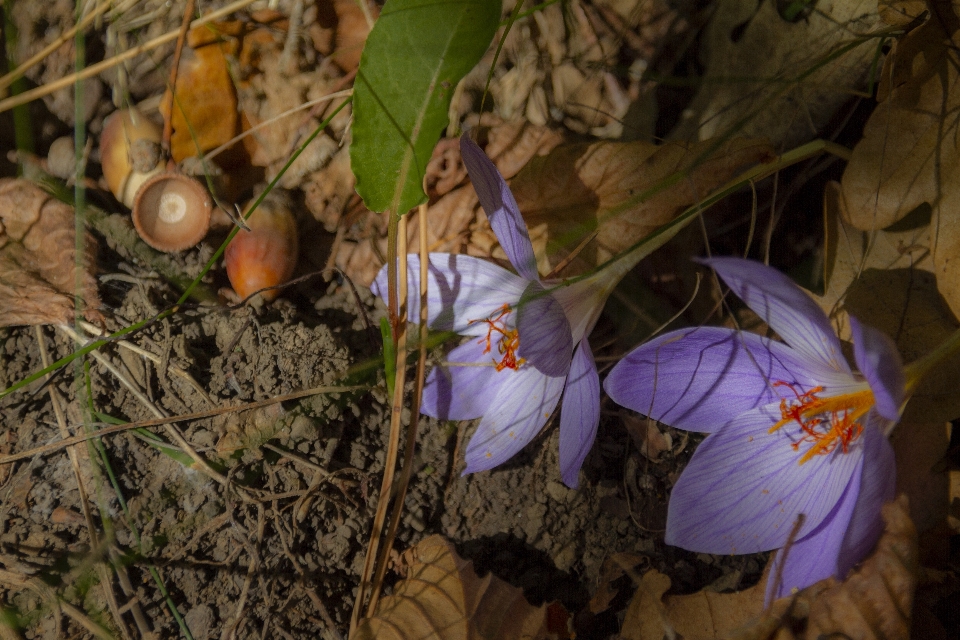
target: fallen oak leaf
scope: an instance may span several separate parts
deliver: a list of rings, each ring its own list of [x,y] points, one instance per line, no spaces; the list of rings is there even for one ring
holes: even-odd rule
[[[906,362],[914,361],[931,352],[959,328],[960,324],[941,298],[930,246],[932,233],[929,207],[921,207],[892,226],[881,230],[862,231],[847,221],[845,197],[838,183],[828,183],[825,194],[825,296],[814,298],[835,323],[842,338],[850,340],[849,315],[870,319],[872,324],[893,338]],[[960,358],[955,357],[940,364],[937,375],[926,376],[920,383],[891,439],[897,462],[897,491],[909,496],[911,516],[920,530],[929,529],[943,518],[948,507],[947,476],[939,463],[946,453],[950,439],[948,421],[960,416],[960,390],[956,383],[960,370]]]
[[[943,25],[957,22],[954,17],[946,22],[933,18],[899,40],[885,61],[877,95],[879,103],[867,121],[862,138],[856,145],[842,178],[843,192],[848,208],[848,221],[863,230],[886,228],[926,201],[936,210],[955,200],[952,178],[960,167],[955,114],[960,104],[960,76],[954,58],[956,34],[946,32]]]
[[[83,299],[85,317],[92,322],[102,322],[96,279],[90,273],[95,263],[96,243],[91,234],[85,234],[85,254],[76,260],[75,212],[72,207],[55,199],[35,185],[23,179],[0,179],[0,326],[59,324],[70,324],[74,321],[75,308],[74,295]]]
[[[908,499],[901,497],[881,507],[886,528],[873,552],[841,582],[832,577],[816,583],[791,596],[777,600],[765,611],[763,605],[765,579],[752,588],[740,592],[719,594],[704,591],[682,596],[664,595],[670,586],[670,579],[653,569],[644,575],[624,620],[621,636],[626,640],[661,640],[665,637],[681,637],[685,640],[705,640],[719,638],[726,640],[765,640],[769,638],[805,640],[833,637],[856,638],[860,640],[907,640],[910,636],[910,615],[919,572],[916,530],[908,514]]]
[[[512,586],[489,574],[481,580],[472,569],[472,562],[464,560],[456,554],[451,544],[438,535],[433,535],[420,542],[413,550],[413,561],[406,578],[395,587],[393,595],[381,599],[373,616],[362,621],[350,640],[535,640],[556,637],[551,631],[547,604],[535,608],[525,600],[520,589]]]
[[[533,158],[511,181],[511,187],[529,229],[540,271],[546,274],[561,264],[574,252],[578,252],[572,263],[560,271],[560,275],[576,275],[601,264],[625,250],[728,181],[748,166],[772,160],[776,155],[767,141],[737,138],[724,144],[704,158],[716,144],[713,140],[692,144],[674,142],[658,145],[642,141],[624,143],[607,141],[559,146],[546,156]],[[683,178],[638,202],[630,201],[680,172],[687,172]],[[580,247],[593,233],[597,237]]]
[[[175,102],[169,90],[163,95],[160,110],[165,120],[173,119],[173,134],[171,138],[171,154],[175,162],[209,151],[232,139],[239,131],[239,117],[236,93],[230,75],[223,45],[216,43],[195,48],[184,47],[177,79]]]
[[[652,569],[644,575],[636,593],[628,608],[621,633],[623,640],[661,640],[665,636],[673,634],[686,640],[696,640],[712,638],[724,635],[759,617],[763,611],[764,581],[754,587],[738,592],[722,594],[703,590],[690,595],[676,596],[664,595],[670,586],[670,578]]]

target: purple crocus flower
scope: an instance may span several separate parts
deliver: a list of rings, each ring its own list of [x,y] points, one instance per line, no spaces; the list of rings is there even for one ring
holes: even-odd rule
[[[691,550],[719,554],[743,554],[779,549],[767,586],[768,602],[831,576],[841,578],[872,549],[882,530],[880,505],[894,496],[894,455],[886,436],[899,418],[906,399],[906,381],[901,361],[891,338],[851,317],[854,357],[859,373],[851,371],[826,315],[796,284],[773,268],[738,258],[717,258],[701,261],[714,269],[727,285],[787,343],[724,328],[705,327],[673,331],[637,348],[613,368],[603,386],[615,402],[677,428],[708,433],[671,492],[665,542]],[[795,529],[793,545],[783,549]]]
[[[577,487],[579,470],[595,438],[599,417],[599,377],[587,338],[611,289],[637,260],[629,256],[608,268],[573,284],[540,281],[530,239],[512,192],[493,164],[475,143],[465,136],[461,138],[461,155],[493,230],[516,273],[472,256],[437,253],[429,254],[428,311],[430,327],[473,337],[450,351],[443,366],[433,368],[425,382],[421,412],[442,420],[482,419],[467,448],[465,474],[495,468],[516,454],[543,428],[563,396],[560,418],[560,471],[565,485]],[[411,253],[408,257],[408,291],[419,291],[419,257]],[[371,288],[376,296],[386,296],[386,269],[381,270]],[[411,295],[408,306],[408,317],[417,318],[419,313],[419,297]]]

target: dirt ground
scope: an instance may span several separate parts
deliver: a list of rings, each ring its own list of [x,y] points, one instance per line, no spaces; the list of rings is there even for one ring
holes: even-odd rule
[[[63,448],[0,468],[0,605],[26,638],[90,638],[106,630],[131,637],[179,638],[181,626],[172,613],[171,603],[195,639],[233,637],[336,638],[345,635],[372,524],[388,438],[389,410],[378,350],[378,322],[386,310],[364,287],[315,276],[293,287],[269,306],[233,305],[227,298],[183,305],[176,313],[125,338],[154,356],[147,358],[117,342],[100,349],[104,361],[88,358],[1,400],[0,453],[21,452],[59,440],[65,427],[75,432],[125,422],[219,410],[219,414],[150,430],[163,438],[162,448],[129,430],[75,446],[76,464]],[[398,553],[434,532],[449,538],[481,574],[490,571],[523,589],[531,603],[559,600],[570,612],[583,612],[602,580],[604,560],[618,551],[636,555],[639,569],[655,568],[670,576],[678,594],[703,589],[729,590],[756,584],[766,560],[764,556],[719,557],[686,552],[663,544],[667,497],[697,439],[660,424],[665,450],[645,457],[629,437],[621,411],[605,403],[597,440],[584,465],[580,489],[571,491],[559,481],[557,427],[551,424],[522,453],[495,471],[461,477],[463,449],[475,425],[420,419],[414,472],[395,546]],[[148,265],[130,258],[97,232],[100,254],[96,269],[106,330],[115,331],[172,306],[182,292]],[[51,362],[75,351],[75,341],[59,328],[0,329],[0,387],[6,388],[44,367],[40,338]],[[55,27],[72,24],[74,2],[20,3],[14,13],[19,32],[18,58],[39,50]],[[74,106],[68,94],[31,104],[38,156],[43,157],[53,140],[72,131]],[[297,273],[311,273],[325,264],[337,233],[317,225],[316,215],[301,214],[301,245],[309,253]],[[576,618],[577,638],[614,638],[627,591],[602,614]],[[101,76],[91,80],[85,117],[94,139],[112,106],[113,85]],[[160,95],[167,70],[156,63],[141,63],[130,89],[137,99]],[[65,75],[75,64],[72,52],[52,57],[28,77],[31,87]],[[214,235],[195,250],[171,258],[182,273],[193,275],[223,239]],[[361,387],[350,391],[320,392],[244,410],[235,408],[310,389],[350,385]],[[206,472],[184,457],[173,428],[212,466]],[[144,37],[176,27],[180,16],[163,12]],[[122,212],[118,203],[102,193],[91,193],[91,203],[110,212]],[[204,280],[213,292],[228,285],[220,264]],[[89,41],[88,61],[105,56],[102,32]],[[12,119],[2,120],[3,149],[13,150]],[[599,334],[612,335],[619,310],[601,320]],[[128,630],[118,631],[111,610],[119,611]],[[87,175],[95,182],[100,171],[93,161]],[[3,175],[14,175],[14,164],[5,164]],[[302,202],[299,184],[287,185]],[[144,16],[162,3],[141,7]],[[201,3],[204,11],[225,3]],[[89,380],[88,394],[76,393]]]

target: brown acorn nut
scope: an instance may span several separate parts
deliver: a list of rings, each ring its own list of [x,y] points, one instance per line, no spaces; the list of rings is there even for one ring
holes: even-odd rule
[[[128,207],[132,207],[138,189],[147,180],[161,171],[163,167],[160,154],[161,128],[134,108],[118,110],[106,118],[100,138],[100,151],[102,172],[108,187],[118,200]]]
[[[137,191],[132,210],[132,219],[137,232],[145,242],[156,249],[166,252],[177,252],[194,246],[204,238],[209,229],[212,210],[212,199],[204,188],[196,181],[184,175],[171,172],[164,172],[150,178]]]
[[[298,255],[298,239],[295,219],[284,199],[267,197],[253,212],[246,222],[250,230],[240,229],[225,250],[225,264],[230,282],[239,297],[244,299],[258,290],[283,283],[291,277],[296,266]],[[279,296],[279,289],[271,289],[261,293],[265,300],[270,301]]]

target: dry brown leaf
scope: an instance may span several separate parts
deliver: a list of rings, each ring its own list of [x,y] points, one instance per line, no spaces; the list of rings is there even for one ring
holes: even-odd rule
[[[929,247],[931,231],[929,216],[920,211],[885,230],[861,231],[845,220],[843,195],[837,183],[828,183],[825,196],[826,294],[816,300],[832,318],[842,338],[850,340],[849,313],[892,336],[907,363],[930,352],[960,326],[940,297],[932,271],[934,266]],[[910,501],[911,516],[922,531],[942,520],[947,508],[947,476],[937,464],[945,454],[950,438],[944,424],[960,415],[960,388],[956,383],[960,370],[960,356],[944,362],[921,382],[910,401],[892,439],[896,454],[898,491],[906,494]]]
[[[895,26],[904,26],[910,23],[928,9],[926,0],[879,0],[878,7],[880,17],[888,24]]]
[[[521,590],[508,584],[489,574],[481,579],[473,572],[472,563],[457,556],[451,544],[437,534],[420,542],[414,550],[414,562],[407,572],[407,577],[395,587],[394,594],[381,600],[374,616],[361,622],[350,640],[532,640],[549,638],[547,606],[533,607],[524,598]]]
[[[892,228],[875,231],[861,231],[843,220],[843,199],[835,184],[826,187],[826,294],[815,298],[832,319],[842,339],[850,340],[848,312],[886,333],[894,339],[905,362],[909,363],[931,352],[960,327],[960,323],[940,296],[932,269],[929,246],[932,225],[921,215],[911,216]],[[938,423],[960,417],[960,387],[955,383],[960,377],[960,357],[954,357],[940,364],[937,371],[926,377],[915,392],[904,414],[903,422]]]
[[[844,637],[869,639],[906,640],[910,637],[910,613],[919,573],[916,529],[909,518],[907,500],[902,496],[893,502],[881,508],[886,527],[873,553],[841,583],[829,578],[826,582],[832,584],[809,602],[807,638],[828,637]]]
[[[490,258],[497,241],[481,212],[475,190],[469,182],[464,183],[466,174],[459,156],[458,141],[441,140],[431,164],[436,171],[436,184],[430,189],[440,198],[430,204],[428,211],[428,239],[430,251],[461,253]],[[312,175],[310,180],[318,184],[310,201],[312,214],[330,230],[339,224],[342,237],[334,250],[336,267],[344,270],[357,284],[369,285],[381,267],[386,253],[386,214],[370,212],[359,203],[355,209],[345,213],[336,205],[345,199],[329,193],[334,187],[324,186],[327,174],[335,171],[337,163],[331,162],[328,166]],[[483,124],[489,127],[485,151],[503,175],[509,179],[534,156],[546,154],[562,141],[562,135],[553,129],[523,122],[503,123],[494,118],[484,117]],[[408,251],[418,251],[418,213],[411,213],[408,219]],[[477,125],[475,117],[470,124]]]
[[[597,591],[591,599],[587,608],[590,613],[597,614],[607,610],[611,603],[621,591],[617,584],[624,575],[634,576],[635,568],[648,561],[645,556],[622,552],[613,554],[605,559],[601,568]]]
[[[333,6],[337,16],[337,22],[333,60],[344,72],[351,72],[358,68],[365,42],[371,28],[357,0],[333,0]],[[378,17],[379,9],[373,2],[367,2],[368,10],[373,21]],[[364,2],[367,0],[358,0]]]
[[[166,120],[173,117],[173,134],[171,140],[171,156],[177,162],[211,150],[227,142],[239,133],[239,117],[236,92],[231,78],[226,56],[234,53],[235,47],[223,41],[205,42],[210,32],[206,25],[192,30],[190,41],[198,44],[184,47],[176,81],[176,100],[174,105],[170,91],[166,91],[161,101],[160,110]]]
[[[702,591],[684,596],[664,596],[670,585],[670,579],[656,570],[652,570],[643,576],[638,590],[628,608],[621,633],[623,640],[659,640],[674,633],[686,640],[713,638],[730,632],[760,615],[763,608],[763,584],[740,592],[724,594],[707,591]]]
[[[673,139],[705,139],[731,134],[747,137],[767,137],[780,152],[813,138],[848,99],[851,91],[864,90],[877,45],[870,41],[828,62],[798,83],[797,78],[825,61],[831,52],[850,42],[854,34],[869,33],[881,25],[875,0],[835,0],[817,3],[815,12],[793,24],[780,17],[777,2],[744,2],[740,0],[721,0],[704,35],[703,54],[707,68],[702,85],[677,128],[669,135]]]
[[[955,115],[960,106],[960,74],[955,59],[960,24],[951,3],[930,3],[931,18],[899,40],[885,62],[878,93],[879,104],[870,117],[844,174],[842,182],[849,222],[861,229],[881,229],[893,224],[922,205],[932,208],[934,232],[931,247],[938,288],[956,314],[960,314],[960,224],[956,212],[960,205],[960,181],[956,180],[960,165],[960,146]],[[913,13],[917,7],[903,9]]]
[[[918,530],[923,531],[930,529],[943,520],[949,510],[949,477],[942,464],[949,448],[952,424],[948,422],[901,422],[891,436],[891,442],[896,456],[896,468],[897,492],[905,494],[909,499],[910,515]]]
[[[929,203],[934,210],[956,204],[956,175],[958,170],[957,121],[954,114],[960,106],[960,87],[958,70],[953,58],[955,34],[945,32],[939,19],[931,19],[898,41],[886,60],[878,89],[880,103],[871,115],[843,175],[842,184],[850,222],[860,229],[881,229],[893,224],[923,203]]]
[[[663,453],[671,450],[672,442],[669,434],[661,433],[654,420],[623,412],[621,415],[621,419],[627,432],[634,444],[643,456],[653,462],[657,462]]]
[[[77,274],[74,210],[68,205],[58,201],[32,183],[18,179],[0,179],[0,326],[72,323],[74,318],[74,293],[79,281],[81,290],[76,293],[83,299],[85,317],[92,322],[102,321],[96,281],[91,272],[95,263],[96,243],[91,235],[85,234],[85,255],[79,260],[81,272]]]
[[[764,580],[756,586],[741,592],[720,594],[704,591],[684,596],[664,596],[670,585],[669,578],[653,570],[644,575],[636,593],[628,608],[621,633],[624,640],[661,640],[665,637],[681,637],[685,640],[705,640],[715,638],[730,640],[763,640],[769,638],[807,640],[828,637],[843,637],[861,640],[908,640],[910,627],[910,613],[919,573],[916,530],[909,517],[906,497],[883,506],[882,512],[886,527],[874,551],[841,582],[832,578],[816,583],[792,596],[778,600],[767,611],[763,610]]]
[[[691,145],[676,142],[659,145],[638,141],[626,143],[606,142],[560,146],[546,156],[532,159],[512,181],[511,186],[530,231],[540,271],[548,273],[595,231],[598,235],[581,250],[572,264],[560,273],[574,275],[603,263],[629,247],[726,182],[747,166],[773,159],[774,152],[767,142],[758,140],[735,139],[727,143],[698,165],[692,166],[714,144],[711,140]],[[690,170],[688,177],[629,208],[612,213],[631,198],[653,187],[673,173]]]

